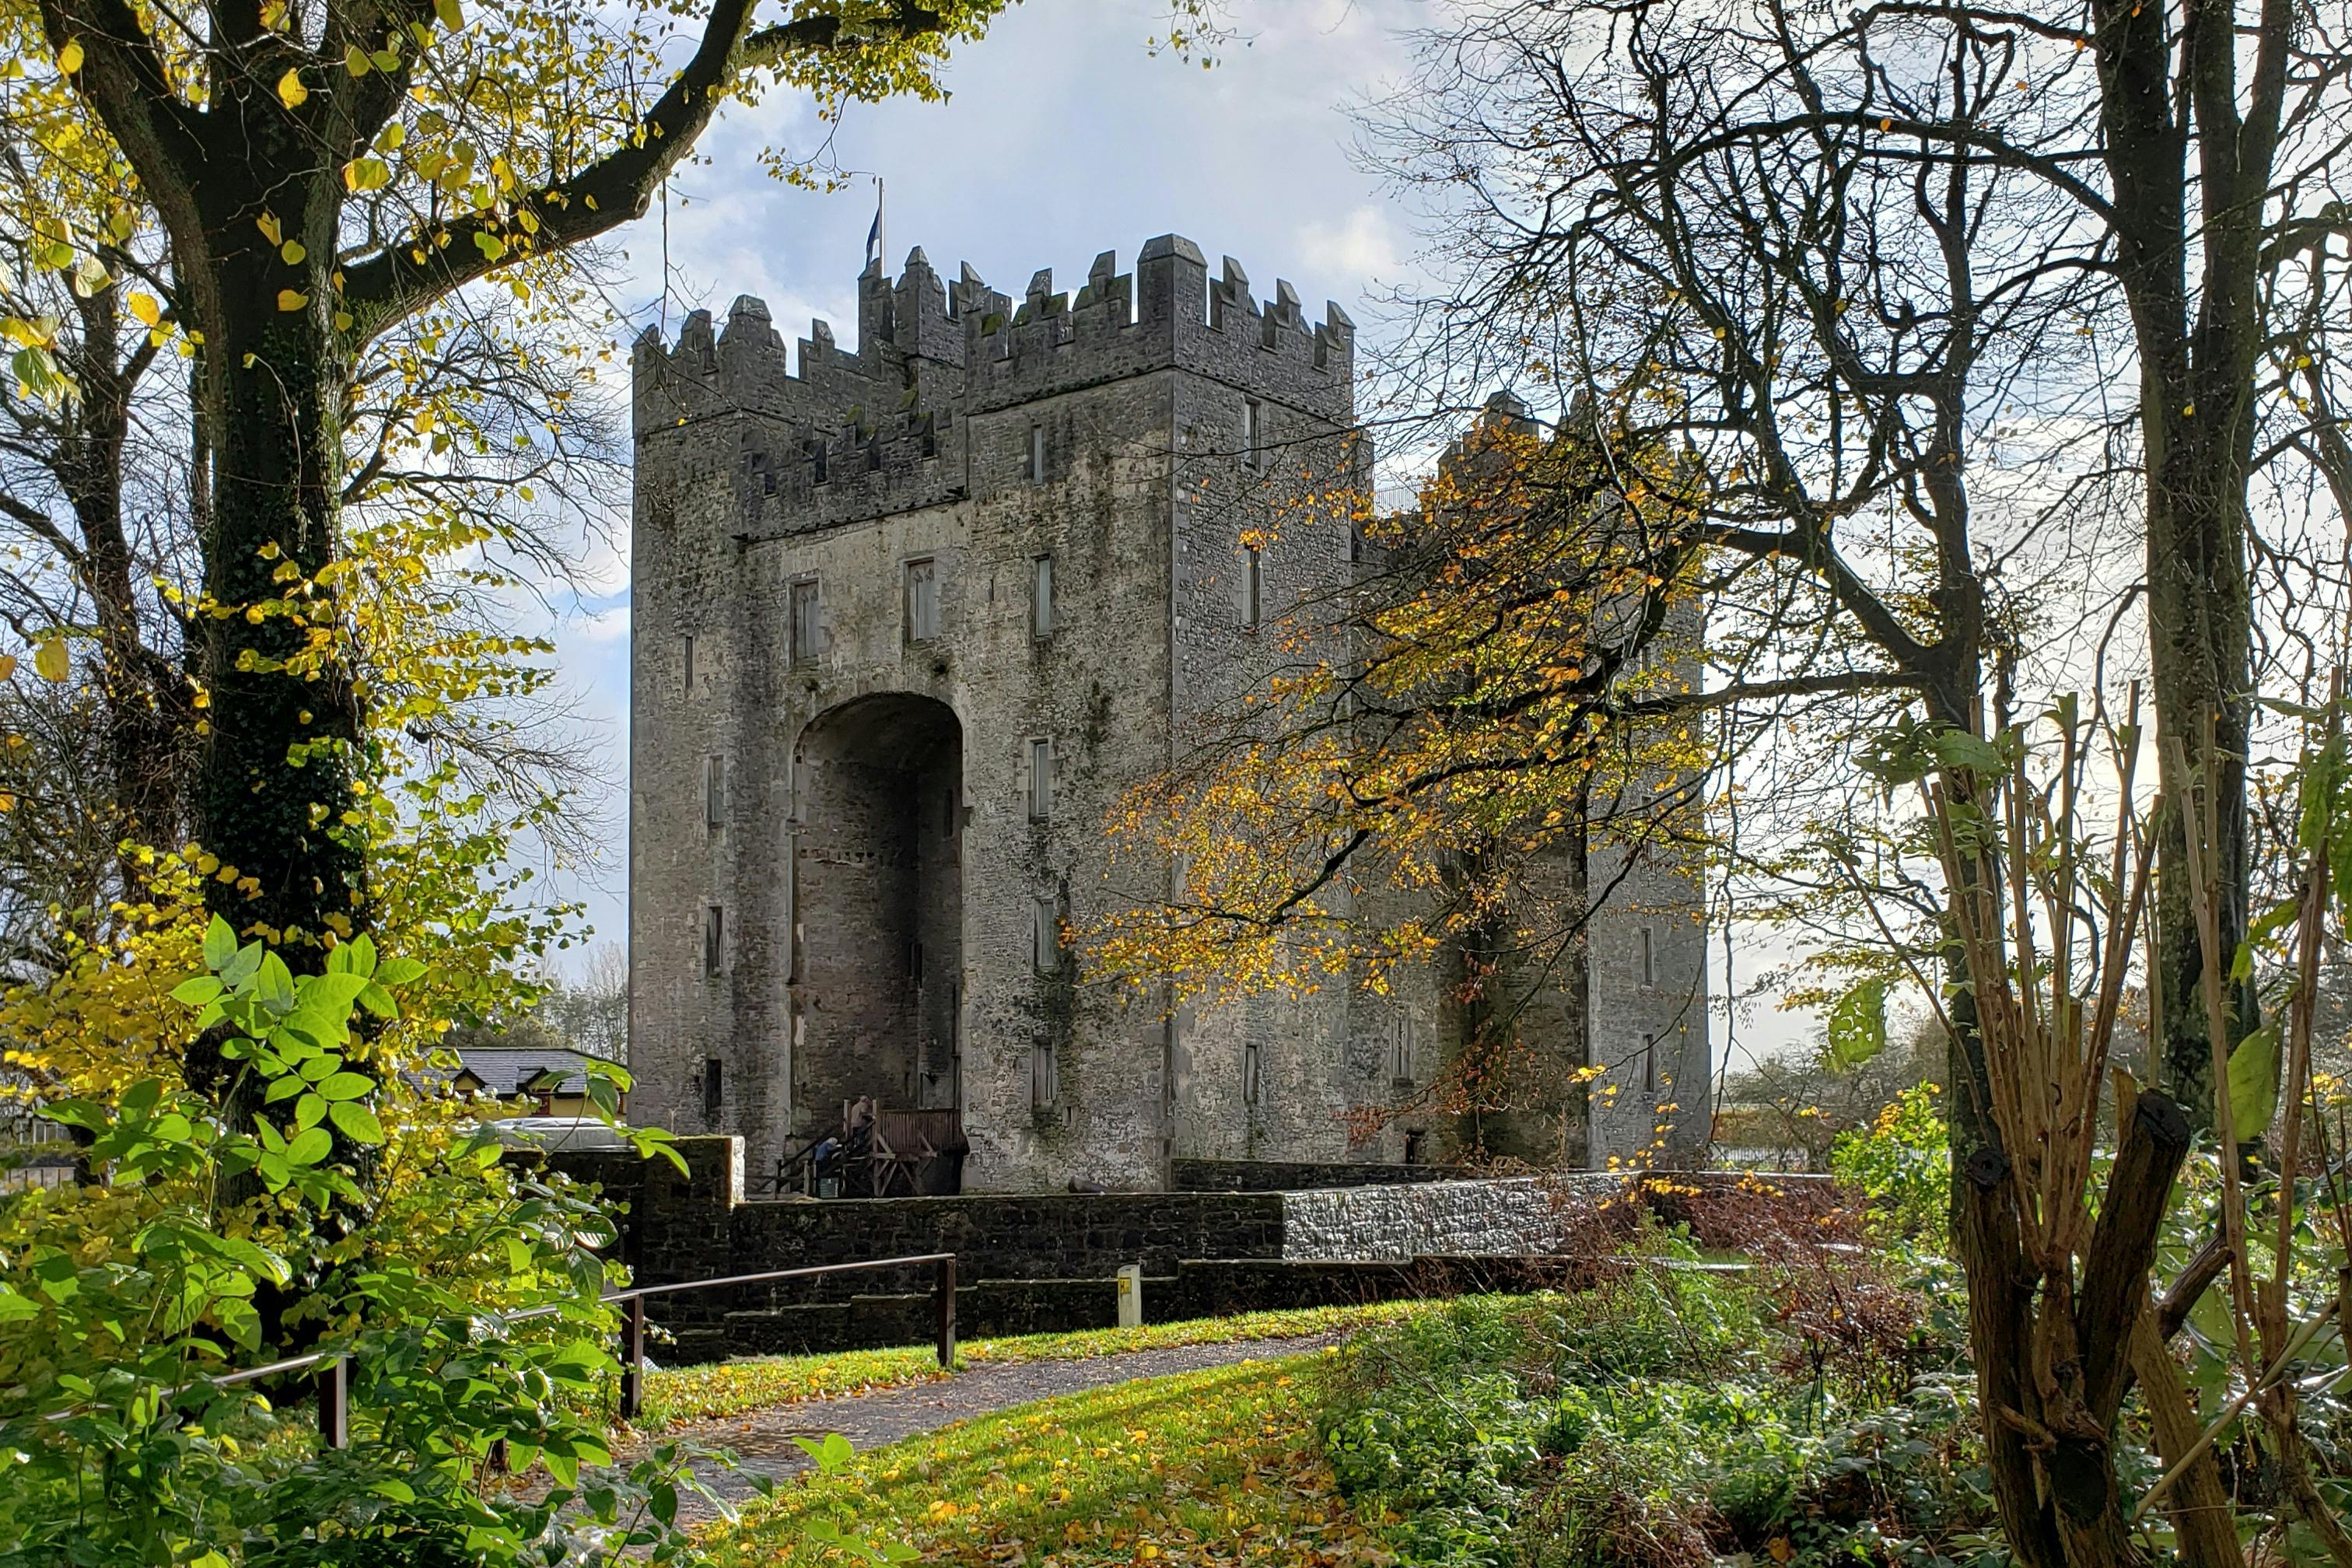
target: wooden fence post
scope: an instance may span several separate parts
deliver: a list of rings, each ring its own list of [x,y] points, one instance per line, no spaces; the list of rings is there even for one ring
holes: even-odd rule
[[[349,1357],[339,1356],[320,1364],[315,1375],[319,1428],[323,1447],[339,1450],[349,1447]]]
[[[934,1291],[937,1320],[937,1351],[939,1364],[943,1371],[951,1370],[955,1352],[955,1316],[956,1259],[950,1253],[936,1261]]]
[[[635,1420],[642,1411],[644,1400],[644,1363],[646,1338],[646,1315],[644,1299],[641,1295],[629,1297],[623,1333],[621,1353],[620,1416],[625,1420]]]

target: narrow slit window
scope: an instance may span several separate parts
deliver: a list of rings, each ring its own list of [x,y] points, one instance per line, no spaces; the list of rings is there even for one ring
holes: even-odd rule
[[[687,635],[683,639],[683,669],[684,688],[689,695],[694,689],[697,676],[696,638],[691,635]]]
[[[1033,900],[1033,968],[1041,974],[1052,973],[1059,968],[1061,952],[1058,912],[1055,900],[1048,898]]]
[[[1644,1092],[1654,1092],[1657,1088],[1656,1065],[1656,1036],[1645,1034],[1641,1037],[1643,1089]]]
[[[1057,1055],[1054,1042],[1050,1037],[1040,1035],[1033,1039],[1030,1050],[1030,1094],[1033,1110],[1048,1110],[1057,1108],[1060,1100]]]
[[[720,1058],[705,1058],[702,1068],[702,1101],[703,1120],[707,1130],[716,1131],[723,1120],[724,1103],[723,1063]]]
[[[716,977],[722,973],[724,952],[724,919],[722,906],[712,904],[706,907],[703,949],[703,970],[706,977]]]
[[[811,464],[813,483],[820,487],[829,483],[829,449],[827,444],[822,441],[812,441],[807,449]]]
[[[795,664],[812,664],[818,658],[821,643],[820,616],[820,584],[816,578],[808,578],[791,583],[789,592],[789,631],[791,661]]]
[[[1028,814],[1031,821],[1042,823],[1052,820],[1054,757],[1051,739],[1036,738],[1028,742],[1027,776],[1028,793]]]
[[[704,773],[704,794],[706,829],[714,832],[723,826],[724,816],[725,772],[723,757],[715,754],[706,757]]]
[[[1033,424],[1030,430],[1028,454],[1028,477],[1032,482],[1043,482],[1045,478],[1045,434],[1042,424]]]
[[[1640,966],[1642,984],[1646,987],[1657,984],[1656,957],[1654,930],[1645,924],[1640,931]]]
[[[929,640],[938,637],[940,616],[937,564],[931,558],[908,562],[905,568],[905,622],[907,640],[911,643]]]
[[[1255,1106],[1261,1102],[1263,1088],[1262,1053],[1259,1043],[1252,1039],[1244,1043],[1242,1091],[1244,1104]]]
[[[1264,419],[1263,405],[1257,399],[1247,399],[1244,403],[1243,437],[1244,461],[1253,470],[1262,469],[1265,465]]]
[[[1049,553],[1034,557],[1033,611],[1033,634],[1041,640],[1053,635],[1055,625],[1055,584],[1054,558]]]
[[[1244,628],[1254,630],[1261,626],[1263,612],[1263,553],[1256,546],[1244,546],[1242,554],[1237,597],[1241,624]]]

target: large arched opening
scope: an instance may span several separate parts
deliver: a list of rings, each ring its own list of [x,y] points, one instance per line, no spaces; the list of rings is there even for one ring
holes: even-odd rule
[[[962,752],[961,724],[950,707],[912,693],[885,693],[853,700],[817,715],[803,731],[793,756],[797,830],[793,909],[795,1029],[793,1055],[797,1121],[805,1132],[836,1129],[847,1104],[866,1096],[888,1113],[929,1112],[931,1123],[951,1123],[961,1097]]]

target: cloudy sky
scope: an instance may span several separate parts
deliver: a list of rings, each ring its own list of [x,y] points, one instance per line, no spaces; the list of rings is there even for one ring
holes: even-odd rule
[[[840,169],[881,176],[887,187],[887,241],[892,270],[916,244],[947,277],[967,260],[994,287],[1017,296],[1034,270],[1052,267],[1062,288],[1076,288],[1097,253],[1115,248],[1124,268],[1147,238],[1171,231],[1189,236],[1211,258],[1234,256],[1264,297],[1286,277],[1317,319],[1322,300],[1338,300],[1370,333],[1381,330],[1371,298],[1409,276],[1416,244],[1407,219],[1355,155],[1349,104],[1406,69],[1407,33],[1425,14],[1418,0],[1254,0],[1234,9],[1244,29],[1209,70],[1143,47],[1164,14],[1157,0],[1025,0],[947,69],[948,101],[853,107],[829,151]],[[848,348],[856,332],[855,284],[875,203],[871,180],[857,178],[830,195],[790,188],[766,176],[758,159],[763,146],[809,151],[823,133],[805,102],[780,93],[754,112],[737,111],[703,142],[703,160],[674,180],[667,226],[668,287],[665,297],[662,219],[651,216],[625,235],[635,329],[702,307],[720,315],[738,293],[761,296],[788,342],[823,316]],[[608,863],[558,885],[586,899],[598,943],[624,939],[628,599],[625,543],[597,560],[594,584],[559,627],[560,665],[602,738],[612,782]]]

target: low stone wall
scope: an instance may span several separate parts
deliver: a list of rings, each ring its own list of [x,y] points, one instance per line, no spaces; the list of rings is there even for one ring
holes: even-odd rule
[[[1423,1183],[1461,1179],[1462,1173],[1454,1167],[1370,1163],[1176,1159],[1171,1164],[1171,1187],[1179,1192],[1280,1192]]]
[[[661,1284],[942,1251],[958,1256],[958,1323],[966,1336],[1106,1326],[1115,1319],[1117,1270],[1143,1265],[1146,1316],[1155,1321],[1273,1307],[1360,1301],[1538,1284],[1557,1274],[1567,1199],[1623,1191],[1621,1178],[1408,1180],[1301,1191],[1234,1188],[1159,1194],[1018,1194],[817,1202],[742,1199],[740,1141],[703,1137],[677,1141],[688,1170],[617,1152],[549,1155],[549,1167],[599,1186],[623,1207],[619,1252],[638,1283]],[[933,1269],[921,1266],[666,1295],[649,1303],[657,1323],[676,1339],[658,1354],[680,1362],[761,1351],[816,1350],[924,1342],[931,1332]]]
[[[1558,1252],[1564,1229],[1559,1190],[1552,1183],[1532,1178],[1482,1181],[1460,1181],[1283,1194],[1283,1258],[1292,1261],[1403,1261],[1424,1257],[1487,1258],[1542,1256]]]

